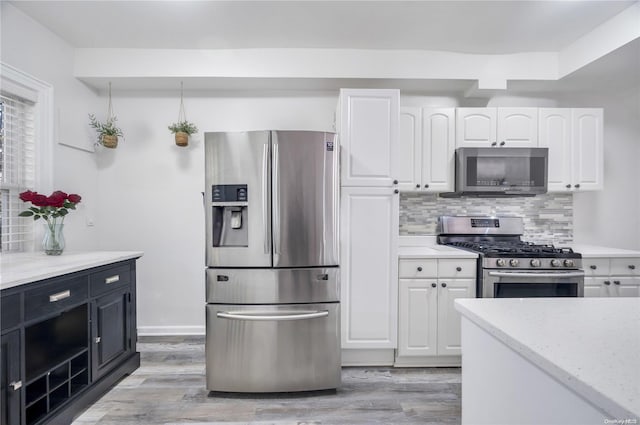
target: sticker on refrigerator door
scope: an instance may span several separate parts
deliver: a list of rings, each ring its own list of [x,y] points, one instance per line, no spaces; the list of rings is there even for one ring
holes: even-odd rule
[[[326,141],[326,150],[329,151],[333,151],[334,149],[334,142],[332,141]]]

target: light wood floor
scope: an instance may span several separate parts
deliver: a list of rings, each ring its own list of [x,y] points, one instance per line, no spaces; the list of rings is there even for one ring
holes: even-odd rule
[[[205,388],[204,337],[143,337],[138,344],[142,359],[140,368],[121,382],[74,421],[72,425],[147,424],[223,424],[227,425],[254,424],[264,425],[387,424],[460,424],[460,368],[343,368],[342,387],[334,392],[309,395],[290,393],[270,396],[244,395],[229,397],[211,396]]]

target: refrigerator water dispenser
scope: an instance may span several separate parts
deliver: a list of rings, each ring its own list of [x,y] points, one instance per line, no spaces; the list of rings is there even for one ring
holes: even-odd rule
[[[243,185],[213,185],[212,190],[213,246],[218,247],[248,247],[248,217],[247,184]]]

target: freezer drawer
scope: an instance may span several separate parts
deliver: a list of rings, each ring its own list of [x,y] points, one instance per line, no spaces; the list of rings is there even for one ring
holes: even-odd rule
[[[299,304],[254,306],[206,304],[206,378],[208,391],[235,392],[283,392],[331,389],[339,387],[341,382],[341,368],[339,310],[339,303]]]
[[[339,267],[328,267],[326,268],[291,269],[215,269],[211,268],[206,270],[206,297],[207,303],[241,304],[265,304],[322,303],[339,301]]]

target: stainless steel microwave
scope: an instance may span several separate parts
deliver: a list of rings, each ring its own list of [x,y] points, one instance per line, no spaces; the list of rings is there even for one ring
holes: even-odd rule
[[[456,193],[461,195],[496,196],[530,196],[547,192],[548,159],[548,148],[474,148],[464,147],[456,149]]]

